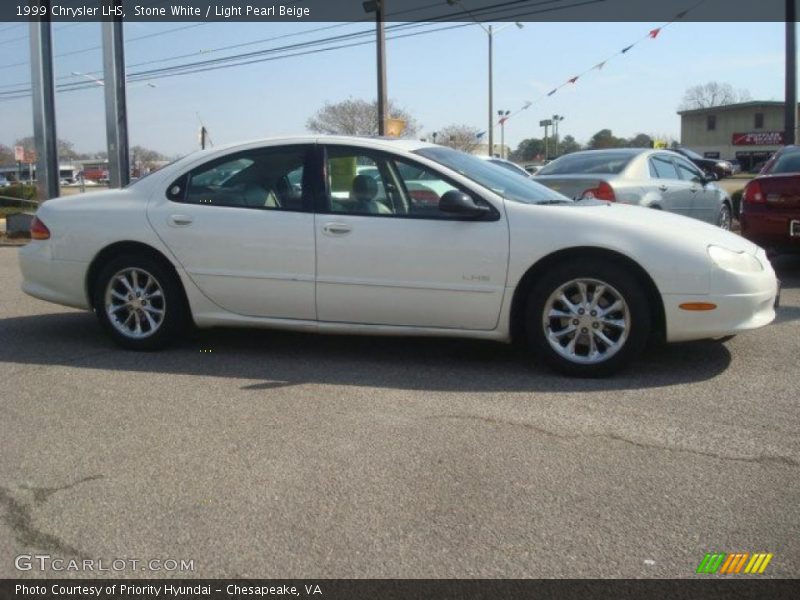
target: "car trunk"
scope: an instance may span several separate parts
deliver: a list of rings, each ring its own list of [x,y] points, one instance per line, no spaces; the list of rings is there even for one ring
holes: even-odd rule
[[[785,208],[800,208],[800,174],[779,174],[763,176],[757,179],[760,186],[762,195],[766,200],[766,205],[772,208],[784,209]]]
[[[612,175],[606,178],[601,176],[595,175],[573,174],[575,175],[551,175],[535,176],[533,180],[561,194],[570,198],[579,198],[586,190],[595,189],[602,181],[611,184]]]

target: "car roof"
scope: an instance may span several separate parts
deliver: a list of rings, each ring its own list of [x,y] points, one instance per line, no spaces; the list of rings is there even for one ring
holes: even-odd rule
[[[571,156],[592,154],[605,153],[612,153],[635,155],[653,150],[649,148],[603,148],[601,149],[584,150],[564,155],[561,156]]]
[[[378,136],[334,135],[292,135],[290,136],[279,136],[260,138],[215,147],[214,150],[228,150],[240,147],[252,147],[260,144],[279,145],[285,144],[316,143],[352,144],[408,151],[412,151],[427,147],[436,146],[431,143],[418,140]]]

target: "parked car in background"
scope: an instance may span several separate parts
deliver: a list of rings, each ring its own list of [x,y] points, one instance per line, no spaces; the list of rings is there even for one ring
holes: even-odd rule
[[[746,185],[742,197],[740,219],[742,236],[773,252],[800,251],[800,146],[786,146],[777,152],[765,165],[758,176]]]
[[[497,157],[481,156],[481,158],[489,162],[528,179],[532,175],[523,167],[511,161]]]
[[[545,165],[539,164],[535,165],[524,165],[524,169],[531,175],[534,175]]]
[[[731,175],[736,175],[742,172],[742,167],[740,162],[736,159],[725,159],[731,166]]]
[[[732,215],[732,203],[728,193],[711,181],[694,165],[682,156],[670,151],[632,148],[592,150],[568,154],[543,167],[535,176],[534,180],[572,198],[592,198],[626,204],[633,204],[672,212],[711,223],[730,230]]]
[[[749,241],[703,222],[633,206],[590,200],[575,202],[533,181],[456,150],[417,141],[338,136],[307,136],[265,140],[194,153],[121,190],[108,190],[49,200],[41,205],[31,226],[31,241],[18,252],[25,292],[46,301],[95,311],[102,327],[121,347],[153,351],[180,337],[186,326],[256,326],[331,333],[465,337],[509,342],[517,338],[552,366],[573,375],[594,376],[612,373],[643,354],[649,338],[671,341],[716,338],[767,325],[775,318],[776,276],[763,251]],[[408,177],[439,195],[438,204],[415,202],[408,188]]]
[[[10,185],[11,182],[4,176],[2,175],[0,175],[0,187],[4,187]]]
[[[703,171],[717,180],[731,176],[733,170],[731,165],[728,161],[719,159],[712,159],[703,157],[696,152],[684,147],[678,147],[671,149],[676,153],[680,154],[689,160]]]

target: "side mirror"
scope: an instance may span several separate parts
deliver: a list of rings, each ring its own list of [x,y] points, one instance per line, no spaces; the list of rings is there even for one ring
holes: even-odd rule
[[[457,190],[450,190],[443,195],[439,201],[438,207],[440,211],[447,213],[476,218],[483,216],[489,213],[491,209],[488,206],[478,205],[471,196]]]

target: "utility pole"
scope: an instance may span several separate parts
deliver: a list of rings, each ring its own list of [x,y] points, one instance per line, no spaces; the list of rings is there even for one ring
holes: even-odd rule
[[[378,95],[377,102],[378,136],[387,136],[388,104],[386,70],[386,41],[385,34],[384,19],[386,12],[386,0],[367,0],[362,3],[365,12],[370,13],[375,13],[376,25],[377,69],[377,89]]]
[[[130,182],[130,168],[127,117],[123,29],[121,0],[114,0],[114,6],[119,7],[119,16],[115,16],[112,21],[102,22],[105,105],[106,113],[107,146],[109,165],[109,188],[123,187]]]
[[[493,28],[490,24],[488,27],[488,111],[488,155],[493,158],[494,154],[493,132],[494,130],[493,109]]]
[[[203,150],[206,148],[207,132],[207,128],[203,125],[201,125],[200,132],[200,145]]]
[[[55,109],[53,58],[51,33],[50,10],[50,0],[41,0],[40,6],[44,8],[44,15],[30,22],[31,79],[32,83],[33,115],[37,162],[37,191],[39,202],[59,196],[59,172]],[[29,179],[33,174],[33,167],[29,164]]]
[[[784,144],[788,145],[797,143],[797,80],[796,35],[796,13],[795,0],[786,0],[786,40],[785,45],[786,49],[785,68],[785,119]]]

